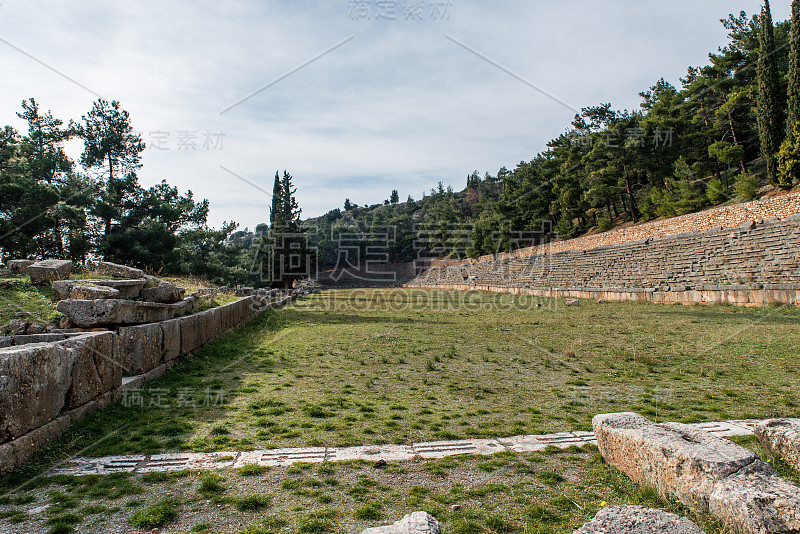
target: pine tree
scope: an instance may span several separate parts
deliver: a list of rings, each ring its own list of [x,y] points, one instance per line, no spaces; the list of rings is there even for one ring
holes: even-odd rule
[[[777,184],[777,167],[776,156],[780,146],[782,129],[779,96],[779,87],[778,72],[775,57],[774,31],[769,2],[766,0],[761,12],[760,21],[761,25],[759,35],[760,53],[757,67],[758,89],[758,105],[757,116],[762,152],[767,162],[768,177],[771,182]]]

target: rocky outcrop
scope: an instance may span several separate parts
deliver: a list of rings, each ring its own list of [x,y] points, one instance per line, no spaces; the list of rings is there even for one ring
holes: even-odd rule
[[[593,520],[587,523],[572,534],[705,534],[697,525],[685,518],[661,510],[649,509],[639,506],[620,506],[602,509]]]
[[[140,269],[133,268],[110,262],[100,261],[97,266],[97,270],[100,274],[117,278],[136,279],[142,279],[145,277],[145,273]]]
[[[800,470],[800,419],[770,419],[772,420],[762,421],[754,427],[754,432],[764,447],[774,455],[782,458],[796,469]]]
[[[426,512],[418,511],[405,516],[400,520],[389,526],[370,528],[365,530],[360,534],[441,534],[441,529],[437,520],[432,516]]]
[[[711,512],[732,528],[755,534],[765,534],[769,532],[800,532],[800,488],[780,478],[770,466],[762,461],[752,452],[729,441],[678,423],[655,424],[635,413],[599,414],[592,421],[600,452],[609,464],[624,472],[635,481],[641,484],[655,487],[663,496],[677,496],[684,504]]]
[[[68,279],[71,273],[72,266],[72,262],[67,260],[44,260],[28,266],[26,271],[30,277],[32,285],[49,285],[54,281]]]

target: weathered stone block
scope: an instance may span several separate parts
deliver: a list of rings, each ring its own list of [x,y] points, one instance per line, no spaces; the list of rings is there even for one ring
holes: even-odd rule
[[[10,320],[8,328],[9,332],[12,336],[22,335],[25,333],[28,324],[26,319],[20,319],[16,318]]]
[[[59,280],[68,279],[71,273],[72,266],[72,262],[68,260],[44,260],[27,266],[27,272],[31,279],[31,283],[35,285],[49,285],[55,280]]]
[[[84,280],[83,283],[90,283],[97,286],[108,287],[118,290],[120,292],[119,297],[124,299],[139,298],[141,292],[147,281],[143,278],[139,278],[137,279],[121,280],[103,279]]]
[[[8,271],[12,274],[22,274],[26,272],[27,268],[31,265],[35,263],[33,260],[21,259],[11,260],[7,262]]]
[[[596,415],[592,422],[599,449],[608,463],[625,473],[636,482],[654,487],[664,496],[677,496],[684,504],[691,505],[697,500],[699,508],[708,509],[708,497],[714,484],[758,460],[756,454],[729,441],[684,425],[670,423],[658,425],[635,413],[619,413]]]
[[[687,519],[661,510],[649,509],[639,506],[620,506],[602,509],[593,520],[587,523],[572,534],[705,534],[699,527]]]
[[[21,335],[13,337],[13,345],[24,345],[38,343],[49,343],[64,340],[66,336],[56,333],[51,333],[47,334],[39,334]]]
[[[0,352],[0,412],[3,416],[0,420],[0,442],[19,437],[30,431],[47,423],[59,415],[65,406],[66,395],[71,385],[73,360],[68,351],[59,345],[51,344],[33,344],[3,349]]]
[[[780,478],[774,470],[766,463],[758,461],[716,484],[709,498],[709,511],[733,529],[752,534],[768,534],[781,533],[792,534],[800,532],[800,487]]]
[[[152,288],[143,288],[141,291],[141,296],[145,301],[161,303],[172,303],[177,302],[183,299],[185,294],[185,290],[167,282],[163,282],[159,285]]]
[[[360,534],[441,534],[441,529],[437,520],[427,512],[417,511],[405,516],[400,520],[389,526],[370,528],[365,530]]]
[[[200,321],[198,315],[197,314],[179,318],[180,324],[181,346],[182,352],[188,354],[193,352],[199,348],[203,343],[199,333],[200,331]]]
[[[120,328],[118,332],[120,343],[120,362],[127,375],[140,375],[146,373],[159,366],[161,362],[163,341],[163,334],[160,324],[150,324],[146,325]]]
[[[0,445],[0,474],[6,474],[21,466],[45,443],[54,439],[64,432],[69,427],[70,421],[70,416],[64,415],[46,424],[27,433],[12,441]]]
[[[173,319],[175,320],[166,321],[159,323],[161,327],[163,336],[162,361],[166,363],[176,359],[180,356],[181,350],[181,319]]]
[[[758,423],[754,428],[754,432],[764,447],[772,453],[783,458],[796,469],[800,470],[800,419],[772,419]]]
[[[580,301],[577,299],[569,299],[568,301],[567,299],[566,305],[572,307],[576,307],[580,306]]]
[[[66,409],[75,409],[121,386],[122,376],[122,363],[120,357],[120,338],[112,332],[99,332],[79,336],[68,339],[58,344],[68,349],[73,359],[72,378],[72,384],[67,394]]]
[[[77,285],[72,287],[69,293],[69,298],[84,300],[111,299],[116,299],[120,298],[120,291],[110,287],[98,287],[82,285]]]
[[[145,274],[142,270],[110,262],[98,262],[97,271],[104,275],[122,278],[144,278]]]
[[[98,326],[113,325],[131,325],[157,322],[171,319],[178,313],[190,307],[192,303],[190,298],[174,304],[149,303],[135,301],[106,299],[102,300],[83,300],[69,299],[60,301],[57,306],[57,310],[69,317],[70,321],[77,326],[86,328]]]

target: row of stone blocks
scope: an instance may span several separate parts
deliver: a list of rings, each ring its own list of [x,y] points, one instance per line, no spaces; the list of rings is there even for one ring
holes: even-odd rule
[[[227,305],[177,319],[139,326],[121,328],[116,332],[95,332],[52,343],[37,343],[0,349],[0,473],[7,473],[20,466],[43,444],[59,435],[74,421],[109,404],[122,396],[123,374],[159,376],[182,354],[190,354],[225,331],[246,323],[266,308],[254,308],[252,298],[243,298]]]
[[[607,301],[620,301],[649,302],[661,304],[726,304],[738,306],[762,306],[774,304],[782,304],[796,306],[800,305],[800,284],[775,284],[750,287],[738,286],[706,286],[696,289],[679,289],[673,286],[668,292],[660,288],[546,288],[463,284],[432,284],[412,282],[403,287],[413,288],[440,289],[462,291],[479,291],[546,298],[595,299]]]
[[[677,497],[684,504],[700,511],[708,512],[720,519],[731,531],[755,534],[800,534],[800,487],[781,478],[769,464],[761,461],[755,453],[732,442],[687,425],[672,423],[655,424],[636,413],[599,414],[593,420],[593,426],[599,449],[606,461],[638,483],[656,488],[663,497]],[[768,422],[756,426],[755,433],[760,436],[759,426],[770,426]]]

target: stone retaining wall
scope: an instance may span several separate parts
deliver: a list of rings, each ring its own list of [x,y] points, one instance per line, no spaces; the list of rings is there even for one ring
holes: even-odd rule
[[[406,286],[467,290],[481,290],[546,297],[595,298],[609,300],[629,300],[665,303],[727,303],[739,305],[759,305],[778,303],[797,305],[800,301],[800,215],[791,215],[782,220],[774,219],[730,229],[716,228],[586,250],[573,250],[548,254],[431,268]]]
[[[12,346],[0,349],[0,474],[5,474],[20,466],[45,443],[65,431],[71,423],[110,404],[123,395],[123,376],[141,375],[141,381],[161,375],[178,360],[180,355],[188,355],[226,331],[248,322],[267,309],[272,309],[290,303],[292,296],[259,308],[254,307],[254,298],[247,297],[226,305],[177,319],[140,326],[120,328],[116,331],[96,332],[70,337],[60,336],[58,341]]]

